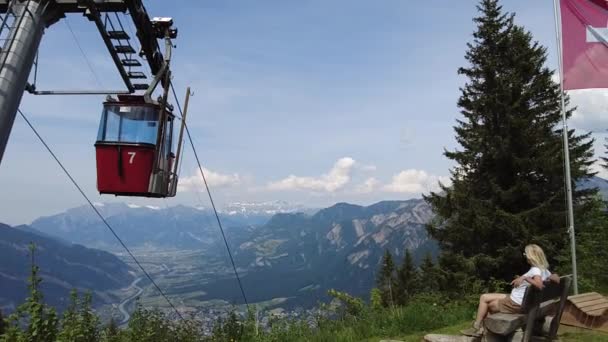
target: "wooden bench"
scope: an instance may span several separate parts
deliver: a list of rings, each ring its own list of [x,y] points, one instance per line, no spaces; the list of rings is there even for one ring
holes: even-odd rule
[[[519,314],[512,314],[498,313],[489,315],[484,321],[484,326],[486,330],[486,340],[510,340],[514,337],[516,330],[522,328],[524,332],[521,341],[526,342],[530,341],[533,335],[545,335],[541,337],[548,341],[552,341],[556,338],[562,314],[566,303],[571,281],[570,277],[561,277],[559,283],[548,280],[544,282],[544,287],[541,291],[530,284],[526,290],[522,304],[522,312]],[[542,329],[545,319],[548,315],[554,315],[547,330],[543,334]]]
[[[592,292],[568,297],[568,301],[565,308],[561,322],[563,324],[588,329],[592,329],[602,331],[608,333],[608,298],[601,295],[595,292]]]

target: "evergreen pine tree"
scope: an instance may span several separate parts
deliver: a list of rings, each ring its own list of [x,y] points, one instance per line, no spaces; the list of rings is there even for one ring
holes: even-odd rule
[[[72,289],[70,293],[70,300],[68,305],[66,309],[63,314],[61,322],[61,330],[58,335],[58,341],[75,341],[79,335],[78,324],[78,315],[77,311],[78,307],[78,295],[76,290]]]
[[[379,273],[377,277],[377,287],[380,291],[383,306],[385,307],[394,306],[395,302],[394,298],[395,276],[395,267],[392,255],[388,249],[386,249],[381,264],[381,268]]]
[[[420,291],[423,292],[430,292],[430,293],[439,291],[440,287],[440,271],[438,267],[434,264],[431,254],[427,253],[421,263],[420,268]]]
[[[410,298],[418,291],[419,285],[419,274],[414,265],[413,259],[409,249],[406,249],[403,262],[397,271],[396,288],[395,295],[396,293],[396,303],[400,305],[406,305]]]
[[[99,339],[99,318],[93,313],[92,308],[92,292],[87,292],[84,296],[79,312],[79,316],[80,330],[83,337],[82,341],[95,341]]]
[[[16,311],[25,315],[27,321],[27,325],[24,336],[27,341],[38,342],[55,341],[57,334],[57,315],[54,308],[50,308],[44,304],[42,293],[40,290],[40,284],[42,280],[38,274],[41,270],[36,264],[36,246],[32,243],[29,247],[32,263],[30,271],[29,284],[30,295],[22,305]]]
[[[373,288],[370,292],[370,306],[373,310],[377,311],[382,309],[383,306],[381,293],[379,289],[377,288]]]
[[[227,341],[239,341],[241,336],[243,332],[243,328],[242,323],[234,310],[232,310],[229,314],[225,322],[222,327],[224,339],[225,337]]]
[[[116,342],[120,341],[119,334],[119,329],[117,324],[113,317],[112,317],[109,322],[106,326],[104,330],[103,335],[104,336],[103,341],[112,342]]]
[[[222,317],[218,317],[215,321],[212,330],[212,338],[219,341],[225,339],[225,337],[223,331],[223,319]]]
[[[429,234],[438,241],[442,251],[440,262],[442,270],[452,273],[444,279],[452,286],[467,287],[459,282],[480,279],[487,282],[490,278],[508,280],[525,270],[526,264],[521,252],[526,244],[537,243],[543,248],[552,264],[567,246],[564,196],[564,181],[561,131],[560,88],[552,79],[552,71],[545,67],[546,49],[533,40],[531,34],[515,24],[513,15],[504,14],[497,0],[482,0],[479,6],[480,16],[474,19],[478,26],[465,56],[470,65],[459,69],[459,73],[468,78],[458,103],[463,118],[459,119],[455,128],[456,138],[462,149],[453,151],[445,151],[445,156],[458,164],[451,172],[452,185],[425,197],[437,215],[436,219],[428,225]],[[593,163],[592,140],[589,135],[576,135],[569,130],[572,179],[573,183],[592,175],[588,167]],[[574,191],[574,201],[577,218],[589,208],[585,205],[595,189]]]
[[[4,318],[2,314],[2,312],[0,309],[0,335],[1,337],[4,333],[4,329],[5,325]]]
[[[127,329],[124,332],[124,340],[129,341],[151,342],[156,341],[170,341],[174,340],[171,330],[171,321],[166,318],[159,310],[148,310],[143,308],[138,302],[136,308],[129,321]]]
[[[580,292],[591,291],[604,292],[608,291],[608,250],[606,247],[608,239],[608,215],[606,209],[606,203],[598,196],[591,203],[595,210],[590,210],[585,218],[579,221],[584,223],[577,226],[577,259],[579,279],[579,287],[583,290]],[[565,265],[570,266],[570,254],[565,252],[563,256]],[[565,267],[563,271],[570,271],[569,267]]]

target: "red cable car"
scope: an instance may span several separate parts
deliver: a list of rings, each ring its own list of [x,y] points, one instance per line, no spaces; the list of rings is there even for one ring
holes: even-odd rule
[[[103,103],[104,108],[101,119],[96,143],[97,187],[101,194],[113,194],[118,196],[163,197],[172,197],[176,195],[178,177],[177,172],[190,90],[188,89],[179,137],[177,154],[173,154],[173,125],[175,117],[172,112],[172,106],[168,105],[167,101],[171,79],[170,64],[172,44],[170,39],[176,37],[178,31],[172,28],[172,18],[154,18],[151,22],[156,32],[156,38],[165,38],[165,53],[162,66],[143,95],[119,95],[117,100],[110,97]],[[156,102],[151,99],[152,94],[159,83],[162,83],[163,95]]]
[[[97,174],[97,186],[100,194],[113,194],[119,196],[163,197],[173,197],[176,193],[177,180],[175,155],[172,150],[173,126],[174,116],[169,110],[154,102],[147,102],[144,96],[132,95],[119,95],[118,101],[110,98],[105,102],[95,146],[96,150]]]

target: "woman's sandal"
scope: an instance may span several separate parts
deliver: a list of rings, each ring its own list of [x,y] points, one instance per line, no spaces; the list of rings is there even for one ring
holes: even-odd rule
[[[475,337],[481,337],[483,334],[483,327],[479,326],[478,328],[475,323],[476,322],[474,322],[471,328],[465,329],[466,330],[461,330],[461,334],[466,336]]]
[[[483,329],[477,329],[472,327],[464,330],[461,330],[461,334],[466,336],[475,337],[481,337],[483,333]]]

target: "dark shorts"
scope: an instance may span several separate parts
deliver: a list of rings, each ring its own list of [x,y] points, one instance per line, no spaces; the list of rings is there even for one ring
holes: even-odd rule
[[[513,314],[520,313],[521,309],[521,306],[513,301],[510,296],[511,295],[508,295],[504,298],[499,300],[498,306],[499,310],[499,312],[504,313],[508,313]]]

